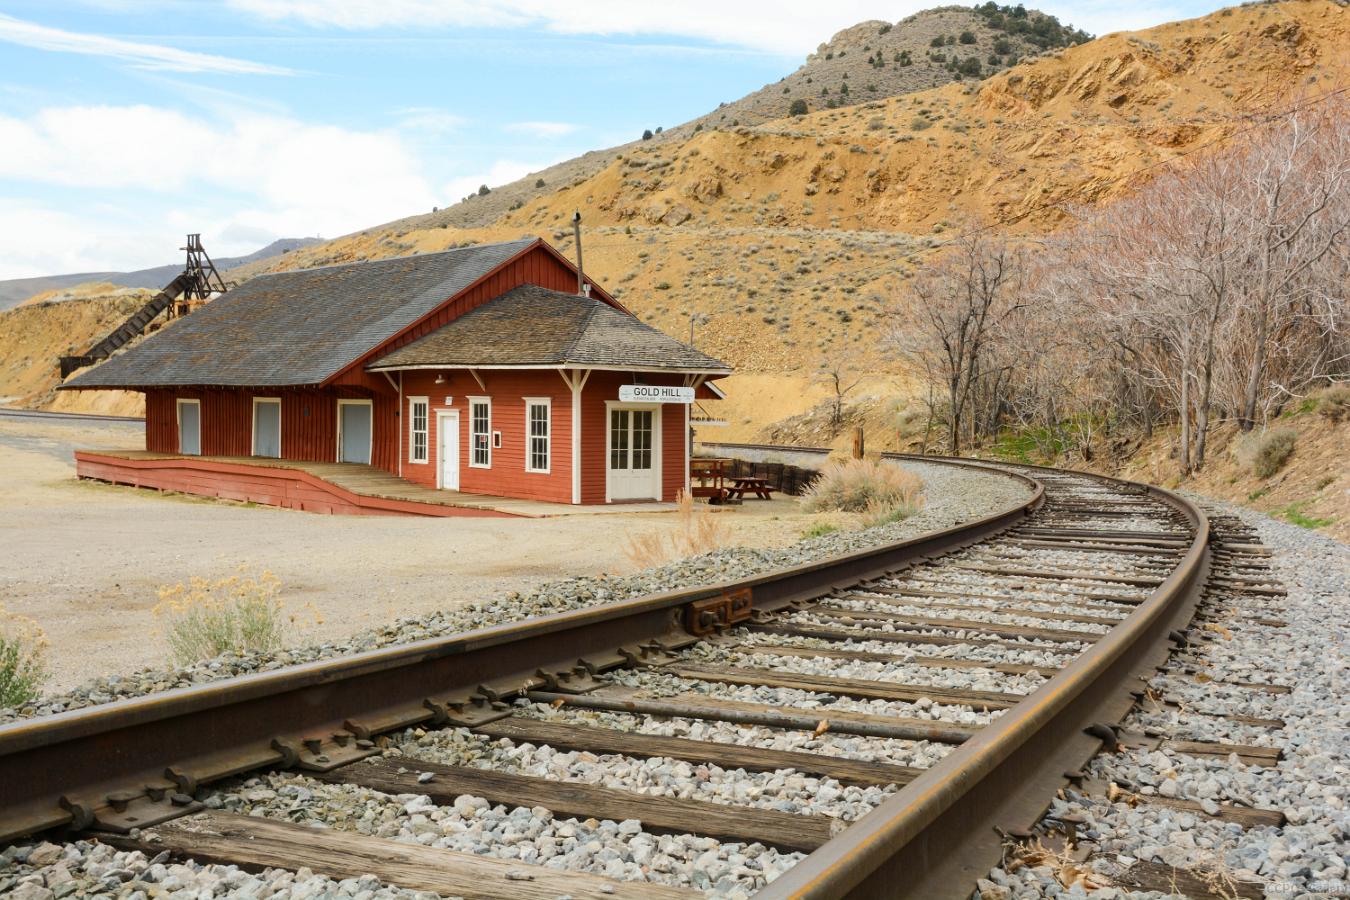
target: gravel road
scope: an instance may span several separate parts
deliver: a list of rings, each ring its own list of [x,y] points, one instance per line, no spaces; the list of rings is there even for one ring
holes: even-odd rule
[[[868,532],[841,532],[798,543],[803,528],[828,516],[803,514],[791,498],[751,502],[719,514],[728,524],[732,543],[743,545],[631,576],[635,565],[622,553],[628,534],[674,528],[673,514],[626,514],[529,520],[497,519],[436,520],[393,517],[335,517],[158,494],[73,480],[69,454],[74,446],[128,446],[136,431],[123,425],[0,420],[0,511],[0,604],[37,620],[52,640],[53,696],[17,714],[33,715],[397,643],[678,586],[710,583],[952,525],[1017,501],[1025,489],[999,475],[927,464],[914,466],[926,483],[926,508],[906,522]],[[195,576],[224,577],[242,565],[273,572],[281,582],[288,612],[298,617],[288,648],[274,654],[218,659],[184,669],[168,668],[160,625],[152,613],[159,587]]]

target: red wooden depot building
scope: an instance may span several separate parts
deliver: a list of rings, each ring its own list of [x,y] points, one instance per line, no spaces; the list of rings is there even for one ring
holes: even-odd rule
[[[355,484],[349,473],[374,473],[381,480],[449,492],[571,504],[673,499],[688,485],[689,397],[714,398],[721,394],[710,382],[731,373],[729,366],[644,324],[602,289],[588,281],[580,294],[576,269],[549,244],[536,239],[258,276],[125,352],[67,382],[64,388],[143,390],[146,398],[146,451],[117,454],[77,453],[81,476],[219,495],[336,512],[407,511],[395,509],[351,509],[296,488],[278,498],[276,488],[221,488],[244,465],[267,477]],[[445,508],[480,515],[486,507],[466,503]],[[374,493],[400,496],[386,487]]]

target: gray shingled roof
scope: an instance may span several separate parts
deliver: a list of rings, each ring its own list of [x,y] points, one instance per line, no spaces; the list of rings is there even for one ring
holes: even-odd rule
[[[70,380],[66,386],[83,388],[194,385],[273,386],[319,384],[535,242],[528,240],[473,246],[443,252],[261,275],[230,291],[137,346]]]
[[[521,285],[493,299],[418,340],[373,361],[366,367],[372,370],[414,367],[562,366],[731,372],[729,366],[594,298],[551,290],[533,285]]]

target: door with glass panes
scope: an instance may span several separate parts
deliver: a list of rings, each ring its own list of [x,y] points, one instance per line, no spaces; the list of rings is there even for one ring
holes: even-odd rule
[[[609,430],[607,444],[607,497],[613,501],[644,499],[659,499],[659,409],[651,407],[613,406],[609,410]]]

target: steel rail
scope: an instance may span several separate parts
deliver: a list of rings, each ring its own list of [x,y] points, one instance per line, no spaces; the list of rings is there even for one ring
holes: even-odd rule
[[[144,417],[119,416],[106,414],[62,412],[46,410],[36,410],[12,407],[0,407],[0,417],[21,418],[42,418],[73,422],[101,422],[132,425],[145,423]]]
[[[660,651],[652,641],[674,649],[699,640],[691,630],[701,607],[747,600],[753,609],[769,611],[981,542],[1017,524],[1044,502],[1045,486],[1029,476],[1002,471],[1032,489],[1029,497],[982,518],[918,537],[721,584],[661,593],[367,652],[0,725],[0,842],[56,827],[113,828],[150,824],[174,816],[199,785],[255,769],[283,765],[325,771],[374,751],[363,745],[372,735],[430,721],[440,723],[492,712],[493,702],[531,690],[552,689],[577,673],[580,659],[596,670],[623,665]]]
[[[758,893],[760,900],[787,898],[966,898],[974,883],[999,862],[1005,835],[1027,832],[1041,817],[1058,789],[1103,746],[1103,739],[1085,731],[1095,724],[1114,725],[1124,718],[1135,699],[1132,692],[1168,657],[1167,637],[1191,619],[1209,568],[1209,521],[1201,509],[1167,490],[1087,473],[1075,473],[1144,492],[1184,514],[1195,531],[1190,548],[1164,582],[1124,620],[1047,682],[884,802]]]

